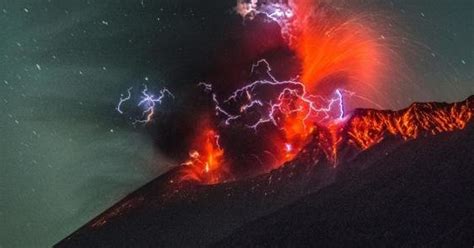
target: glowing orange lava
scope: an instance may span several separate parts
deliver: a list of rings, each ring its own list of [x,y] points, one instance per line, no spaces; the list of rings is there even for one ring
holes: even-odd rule
[[[344,16],[326,7],[323,1],[307,0],[293,0],[292,4],[295,11],[294,28],[290,38],[290,46],[301,61],[301,70],[300,81],[304,83],[309,93],[317,95],[321,91],[332,91],[344,84],[345,88],[357,88],[357,92],[369,98],[373,89],[377,88],[378,81],[388,64],[386,52],[380,42],[380,37],[357,16],[350,15]],[[463,129],[473,116],[473,97],[464,102],[450,105],[433,103],[423,104],[415,104],[405,110],[391,111],[363,110],[355,113],[344,121],[339,120],[325,121],[313,118],[308,120],[303,111],[290,113],[277,119],[281,130],[280,136],[267,138],[271,142],[280,150],[274,155],[276,162],[273,168],[281,166],[284,162],[293,160],[301,151],[311,135],[318,136],[318,148],[322,149],[328,160],[337,163],[339,149],[346,144],[351,144],[363,151],[380,142],[389,135],[401,138],[405,140],[414,139],[422,135],[433,135],[445,132]],[[224,149],[220,147],[218,132],[206,122],[205,128],[201,128],[188,159],[184,164],[182,180],[191,180],[206,184],[220,183],[228,178],[228,164],[224,156]],[[297,104],[289,109],[298,109],[299,103],[295,101],[287,104]]]
[[[322,152],[327,160],[335,166],[338,164],[339,152],[351,145],[359,151],[363,151],[375,145],[388,138],[398,138],[404,141],[415,139],[422,136],[436,135],[445,132],[449,132],[464,129],[467,124],[471,122],[474,115],[474,97],[470,97],[464,101],[450,104],[442,103],[416,103],[405,109],[397,111],[389,111],[365,109],[360,109],[348,116],[346,120],[334,121],[321,125],[315,126],[312,133],[313,141],[308,148],[316,149]]]
[[[291,161],[301,150],[306,143],[314,128],[312,123],[304,121],[304,114],[301,112],[294,112],[284,117],[282,125],[283,140],[274,140],[275,143],[279,142],[280,150],[279,154],[281,154],[277,162],[272,168],[277,168],[281,166],[284,162]]]
[[[305,0],[293,0],[292,5],[295,11],[290,46],[299,58],[301,62],[301,76],[300,81],[304,83],[309,93],[320,94],[324,92],[331,92],[342,85],[346,88],[357,88],[359,93],[369,96],[376,87],[378,75],[382,74],[388,62],[384,55],[385,51],[374,31],[356,15],[344,15],[328,7],[323,1]],[[309,135],[313,132],[313,123],[321,124],[321,120],[313,119],[307,120],[305,114],[295,113],[290,116],[285,116],[283,120],[283,130],[285,139],[282,144],[284,157],[281,162],[291,160],[302,148]],[[329,129],[332,133],[332,140],[337,143],[340,139],[337,135],[335,124],[329,124]],[[336,158],[337,149],[333,148],[331,157]]]
[[[465,101],[451,104],[441,103],[416,103],[403,110],[397,111],[386,111],[365,109],[357,110],[344,120],[333,121],[322,125],[303,125],[297,115],[285,122],[284,139],[275,139],[271,141],[277,144],[282,144],[277,163],[273,168],[278,168],[286,162],[294,159],[301,151],[311,136],[316,138],[317,142],[311,144],[312,149],[319,149],[328,161],[336,166],[338,162],[339,151],[348,145],[352,145],[360,151],[368,149],[389,137],[393,137],[405,140],[415,139],[421,136],[435,135],[445,132],[449,132],[464,129],[474,115],[474,97],[470,97]],[[204,184],[212,184],[219,183],[229,178],[223,149],[219,146],[217,133],[213,129],[207,128],[196,142],[198,149],[190,153],[190,158],[184,165],[182,180],[192,180]]]
[[[350,138],[350,142],[356,145],[362,149],[366,149],[383,140],[387,134],[397,136],[405,140],[414,139],[421,135],[435,135],[444,132],[459,130],[464,128],[471,119],[474,113],[474,102],[472,97],[462,102],[449,105],[440,106],[440,104],[434,103],[414,104],[402,111],[382,111],[368,110],[366,113],[357,115],[349,122],[347,129],[347,133]]]
[[[305,0],[294,0],[295,16],[295,27],[296,31],[293,37],[291,45],[302,62],[302,72],[301,79],[310,91],[317,92],[320,85],[331,76],[343,76],[344,80],[353,87],[364,86],[361,90],[369,91],[376,86],[378,75],[382,74],[388,62],[386,58],[384,49],[380,42],[379,35],[365,22],[362,15],[341,13],[329,8],[323,1]]]
[[[224,177],[226,170],[225,166],[224,151],[220,146],[218,133],[213,128],[205,127],[194,143],[194,148],[189,153],[189,159],[181,165],[184,166],[181,178],[182,181],[196,181],[205,184],[214,184],[220,182],[225,179]]]

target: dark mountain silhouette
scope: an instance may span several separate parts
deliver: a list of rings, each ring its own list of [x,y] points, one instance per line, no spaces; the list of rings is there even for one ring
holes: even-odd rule
[[[178,168],[163,175],[136,191],[59,243],[55,247],[301,247],[328,246],[405,246],[472,245],[473,204],[471,199],[474,194],[474,125],[472,120],[474,96],[455,104],[437,103],[417,103],[404,110],[396,111],[356,110],[343,126],[339,128],[337,142],[332,128],[318,127],[306,146],[294,160],[271,172],[251,178],[213,185],[198,185],[194,183],[177,182]]]
[[[361,163],[371,168],[364,170],[353,168],[341,173],[335,183],[317,192],[303,197],[296,202],[269,215],[248,223],[221,241],[216,243],[213,247],[393,247],[468,247],[474,244],[474,200],[474,127],[472,125],[464,130],[414,140],[398,146],[385,154],[378,151],[370,151],[352,165]]]

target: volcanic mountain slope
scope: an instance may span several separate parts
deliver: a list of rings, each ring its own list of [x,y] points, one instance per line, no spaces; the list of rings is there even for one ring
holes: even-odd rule
[[[199,185],[192,183],[177,183],[178,168],[160,177],[136,191],[59,243],[56,247],[203,247],[214,245],[218,247],[253,247],[335,245],[359,244],[364,245],[381,245],[450,244],[454,242],[472,245],[468,225],[472,223],[473,170],[474,126],[472,119],[474,96],[465,101],[455,104],[414,104],[410,108],[395,112],[390,111],[358,110],[345,123],[338,135],[326,128],[318,128],[307,145],[295,159],[276,170],[253,178],[212,185]],[[337,148],[337,152],[328,150],[328,144]],[[337,159],[332,156],[337,153]]]
[[[386,154],[377,154],[376,150],[363,154],[372,160],[370,169],[364,170],[352,169],[339,176],[335,183],[317,192],[303,197],[296,202],[273,213],[243,226],[222,241],[217,243],[214,247],[381,247],[417,247],[421,246],[434,247],[468,247],[474,245],[474,128],[472,124],[464,130],[410,141]],[[367,157],[353,163],[365,163]]]

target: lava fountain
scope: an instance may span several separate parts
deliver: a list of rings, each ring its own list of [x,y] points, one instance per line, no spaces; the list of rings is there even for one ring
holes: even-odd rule
[[[224,156],[224,151],[219,142],[220,137],[215,128],[211,127],[209,119],[205,119],[199,126],[199,133],[192,145],[192,150],[190,151],[188,160],[183,163],[181,172],[180,181],[196,181],[205,184],[213,184],[221,182],[226,179],[228,179],[225,157]]]

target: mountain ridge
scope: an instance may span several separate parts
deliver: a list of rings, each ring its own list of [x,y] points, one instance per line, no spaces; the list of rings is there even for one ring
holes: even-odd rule
[[[432,135],[424,134],[411,140],[384,133],[383,138],[373,145],[362,149],[345,139],[337,161],[332,161],[331,152],[324,149],[329,144],[335,144],[327,137],[333,137],[330,128],[314,134],[308,144],[294,160],[275,170],[255,177],[214,185],[200,185],[190,182],[178,182],[179,168],[170,171],[137,190],[56,245],[56,247],[117,247],[130,245],[148,247],[158,243],[162,247],[171,247],[194,246],[201,247],[213,244],[226,244],[226,236],[231,240],[234,231],[297,201],[301,198],[329,187],[341,177],[350,177],[355,169],[366,170],[392,152],[416,140],[432,139],[436,140],[459,133],[472,134],[472,118],[474,95],[462,102],[450,104],[443,103],[429,104],[443,107],[466,106],[469,115],[463,130]],[[361,111],[371,112],[376,110],[356,110],[348,122],[361,115]]]

